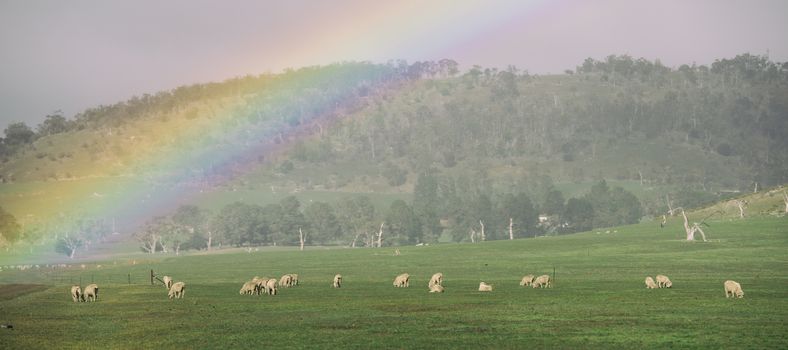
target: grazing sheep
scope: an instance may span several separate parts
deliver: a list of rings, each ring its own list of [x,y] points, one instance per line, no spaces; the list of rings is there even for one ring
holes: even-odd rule
[[[740,284],[732,280],[726,280],[724,283],[724,288],[726,296],[726,298],[733,297],[739,298],[743,298],[744,293],[743,292],[741,288]]]
[[[550,276],[548,275],[542,275],[538,277],[532,282],[532,287],[535,288],[540,287],[538,288],[552,287],[552,280]]]
[[[254,294],[257,290],[257,282],[255,281],[250,281],[245,283],[242,287],[239,292],[240,295],[250,295]]]
[[[270,295],[275,295],[277,294],[277,290],[276,286],[277,280],[274,278],[267,280],[266,285],[266,293]]]
[[[298,274],[290,274],[292,282],[292,286],[297,286],[299,283]]]
[[[288,274],[286,274],[281,277],[279,281],[279,285],[284,288],[287,288],[291,286],[292,284],[292,276]]]
[[[670,288],[672,287],[672,283],[668,277],[664,275],[657,275],[656,278],[656,282],[659,288]]]
[[[658,288],[658,287],[653,278],[649,276],[647,276],[645,280],[645,282],[646,288],[651,289],[653,289]]]
[[[431,288],[434,285],[442,285],[443,274],[439,272],[440,273],[435,273],[431,278],[427,286]]]
[[[98,295],[98,286],[95,284],[89,284],[91,285],[86,286],[84,290],[84,293],[83,298],[87,299],[87,301],[97,301]]]
[[[162,280],[166,289],[168,290],[172,287],[173,281],[172,277],[168,276],[163,276]]]
[[[429,292],[432,293],[442,293],[444,292],[444,288],[442,285],[438,284],[434,284],[430,286],[429,287]]]
[[[520,286],[528,286],[532,284],[534,280],[534,275],[526,275],[521,279]]]
[[[336,274],[334,277],[333,282],[333,287],[335,288],[339,288],[341,287],[342,277],[340,274]]]
[[[75,285],[71,287],[71,292],[72,300],[75,302],[85,301],[81,290],[81,286]]]
[[[396,287],[409,287],[409,274],[405,273],[404,273],[397,276],[392,284]]]
[[[172,286],[169,291],[168,296],[171,300],[173,297],[177,299],[183,298],[183,297],[185,293],[185,283],[183,282],[177,282],[172,285]]]
[[[478,290],[481,292],[491,292],[493,289],[492,285],[486,284],[485,282],[481,282]]]
[[[255,276],[252,280],[252,282],[255,282],[255,287],[254,292],[256,295],[260,295],[264,292],[268,293],[267,292],[266,287],[266,282],[270,279],[267,277],[262,277]]]

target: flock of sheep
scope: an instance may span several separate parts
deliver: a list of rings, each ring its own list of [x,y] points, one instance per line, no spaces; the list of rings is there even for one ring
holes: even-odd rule
[[[298,274],[285,274],[280,279],[256,276],[242,285],[239,295],[259,295],[266,294],[272,296],[278,293],[277,287],[287,288],[297,286],[299,282]],[[85,287],[84,291],[77,285],[72,286],[71,291],[72,300],[75,302],[96,301],[98,297],[98,287],[95,283]],[[548,288],[553,286],[553,279],[548,275],[535,276],[530,274],[523,277],[520,282],[520,286],[530,286],[534,288]],[[169,292],[167,297],[179,299],[184,297],[185,290],[185,282],[174,282],[170,276],[163,276],[162,281]],[[664,288],[671,288],[673,284],[667,276],[661,274],[656,276],[656,280],[649,276],[645,278],[646,289]],[[739,283],[728,279],[724,284],[726,298],[733,297],[742,298],[744,294]],[[432,275],[428,283],[429,293],[444,293],[443,280],[443,274],[439,272]],[[393,287],[405,288],[409,287],[410,276],[407,272],[394,277]],[[492,292],[493,286],[482,281],[479,285],[478,292]],[[332,288],[341,288],[343,277],[339,274],[335,274],[333,281]]]
[[[657,275],[656,280],[649,276],[645,277],[645,282],[646,288],[650,289],[663,288],[671,288],[673,284],[671,280],[667,276],[663,275]],[[726,297],[727,298],[733,297],[738,298],[743,298],[744,292],[743,292],[739,283],[732,280],[726,280],[724,283],[724,289]]]
[[[74,302],[78,302],[97,301],[98,297],[98,292],[99,290],[97,284],[91,284],[85,287],[84,292],[79,285],[75,285],[71,287],[71,297]]]

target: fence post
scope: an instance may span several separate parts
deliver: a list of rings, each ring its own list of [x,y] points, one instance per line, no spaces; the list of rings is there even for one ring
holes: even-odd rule
[[[131,284],[130,273],[128,273],[128,284],[130,285]]]
[[[154,285],[154,272],[152,268],[150,271],[150,281],[151,285]]]

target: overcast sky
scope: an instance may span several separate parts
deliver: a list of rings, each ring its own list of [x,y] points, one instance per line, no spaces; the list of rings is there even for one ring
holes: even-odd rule
[[[392,59],[421,60],[455,59],[465,68],[474,65],[505,67],[510,64],[533,73],[559,72],[576,67],[587,57],[600,59],[610,54],[628,54],[636,58],[659,59],[669,67],[687,63],[709,64],[718,58],[729,58],[744,52],[769,56],[773,61],[788,62],[788,0],[680,0],[658,1],[617,0],[500,1],[426,0],[203,1],[199,0],[68,1],[0,0],[0,129],[14,121],[24,121],[33,127],[54,110],[62,110],[68,118],[88,107],[125,100],[134,95],[172,89],[180,85],[221,80],[237,76],[351,60],[381,62]]]

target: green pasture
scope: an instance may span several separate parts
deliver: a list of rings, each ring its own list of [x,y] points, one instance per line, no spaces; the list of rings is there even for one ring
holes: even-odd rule
[[[654,222],[566,236],[466,244],[446,244],[400,247],[401,256],[393,256],[393,248],[310,248],[303,252],[290,248],[269,248],[251,252],[235,251],[214,254],[196,253],[179,257],[168,255],[122,257],[64,269],[6,270],[0,273],[0,324],[12,324],[14,329],[0,329],[0,349],[96,349],[186,348],[191,349],[261,347],[290,348],[571,348],[785,348],[788,340],[788,222],[785,217],[710,222],[706,232],[710,243],[681,241],[681,222],[674,218],[663,230]],[[244,296],[237,294],[243,282],[255,276],[280,276],[286,273],[299,273],[302,284],[273,296]],[[151,269],[186,283],[185,299],[169,300],[162,284],[150,285],[148,275]],[[95,281],[100,287],[98,303],[73,303],[69,296],[70,284],[81,282],[83,286]],[[550,289],[522,288],[518,284],[522,274],[555,274],[555,287]],[[675,284],[672,289],[646,290],[643,279],[658,274],[667,274]],[[744,299],[725,299],[722,284],[727,278],[740,282],[745,293]],[[433,272],[444,272],[445,294],[428,294],[426,283]],[[393,288],[392,278],[405,271],[411,275],[410,288]],[[339,272],[345,277],[342,289],[331,289],[332,276]],[[492,293],[476,292],[480,280],[495,286]]]

